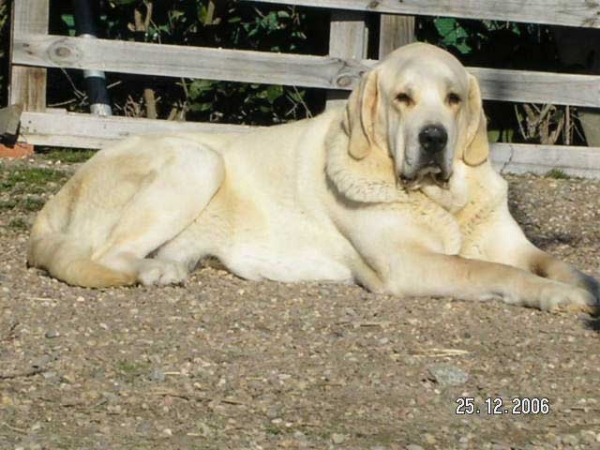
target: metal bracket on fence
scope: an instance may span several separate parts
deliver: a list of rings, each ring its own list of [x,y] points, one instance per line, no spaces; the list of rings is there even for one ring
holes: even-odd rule
[[[14,104],[0,110],[0,144],[3,144],[9,147],[13,147],[16,142],[18,137],[20,118],[23,110],[23,106],[19,104]]]

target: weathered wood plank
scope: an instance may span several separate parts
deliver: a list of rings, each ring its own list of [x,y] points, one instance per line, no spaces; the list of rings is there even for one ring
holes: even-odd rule
[[[496,143],[492,145],[492,161],[494,166],[499,172],[516,174],[533,173],[543,175],[554,169],[560,169],[569,175],[587,178],[600,178],[600,148],[565,146],[550,146],[523,144]]]
[[[20,104],[27,110],[43,111],[46,106],[46,68],[12,66],[10,76],[10,87],[9,92],[10,104]],[[35,33],[46,34],[48,30],[49,14],[49,0],[15,0],[13,8],[12,27],[13,45],[18,38],[26,34]]]
[[[250,126],[188,122],[183,122],[114,116],[103,117],[79,113],[70,113],[60,110],[48,110],[51,112],[24,112],[21,119],[21,136],[24,141],[36,145],[61,146],[68,147],[97,149],[128,136],[145,134],[198,132],[215,133],[242,133],[255,129]]]
[[[275,53],[169,45],[98,39],[91,40],[74,37],[30,35],[16,40],[13,60],[20,64],[35,66],[98,70],[145,75],[170,76],[271,84],[281,84],[314,87],[350,89],[355,80],[348,79],[369,68],[359,61],[317,56]]]
[[[244,82],[291,85],[298,86],[348,90],[353,88],[362,73],[375,65],[378,61],[368,60],[361,61],[331,57],[192,47],[161,45],[158,52],[155,44],[97,39],[93,40],[59,36],[29,35],[16,40],[13,52],[13,60],[20,64],[45,67],[58,67],[165,76],[199,78]],[[494,100],[564,104],[579,106],[600,107],[600,77],[594,76],[477,68],[468,68],[480,81],[484,98]]]
[[[385,14],[380,16],[379,51],[379,59],[381,59],[399,47],[416,41],[415,32],[415,16],[389,15]]]
[[[257,0],[266,3],[288,4],[326,8],[345,9],[386,13],[470,18],[475,19],[504,20],[529,23],[537,23],[583,27],[600,28],[600,3],[594,0],[449,0],[275,0]]]
[[[368,29],[366,25],[366,14],[358,11],[347,11],[337,10],[331,12],[331,23],[329,45],[329,56],[345,59],[363,60],[367,57],[368,39]],[[332,90],[328,92],[326,108],[338,107],[343,104],[349,95],[347,91],[343,90]]]
[[[580,106],[600,107],[600,76],[594,76],[527,71],[503,70],[469,67],[468,70],[478,78],[482,91],[482,95],[485,99],[509,101],[528,103],[547,103]]]
[[[162,120],[138,119],[114,116],[110,117],[99,117],[88,114],[69,113],[52,110],[46,113],[32,112],[24,112],[22,116],[21,134],[26,142],[38,145],[43,145],[98,149],[131,135],[166,133],[204,132],[211,133],[247,133],[257,128],[248,126],[166,121]],[[492,145],[492,160],[496,168],[503,173],[532,173],[545,174],[552,169],[559,168],[569,175],[590,178],[600,178],[600,148],[531,145],[498,143]]]

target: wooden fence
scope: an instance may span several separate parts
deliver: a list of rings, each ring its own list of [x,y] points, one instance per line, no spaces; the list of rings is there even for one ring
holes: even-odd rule
[[[361,73],[373,66],[377,61],[366,60],[366,13],[382,13],[380,35],[380,56],[412,39],[412,18],[397,14],[463,17],[600,28],[600,4],[594,1],[548,0],[537,2],[522,0],[481,0],[477,2],[462,0],[259,0],[268,3],[290,4],[332,9],[330,51],[328,56],[299,55],[167,45],[59,36],[48,34],[49,0],[15,0],[12,34],[11,102],[24,105],[21,127],[22,138],[31,144],[87,148],[99,148],[128,135],[163,131],[244,132],[253,128],[246,126],[95,116],[46,107],[46,68],[84,69],[111,72],[300,86],[329,89],[329,103],[338,103],[356,85]],[[478,68],[470,66],[469,71],[479,78],[484,98],[492,100],[570,105],[600,108],[600,76],[594,76]],[[600,148],[497,143],[493,147],[493,160],[502,170],[515,173],[532,172],[543,173],[557,167],[572,175],[600,178]]]

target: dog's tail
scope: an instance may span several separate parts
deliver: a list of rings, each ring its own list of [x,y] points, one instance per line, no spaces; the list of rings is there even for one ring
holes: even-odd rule
[[[91,250],[71,236],[62,233],[54,232],[36,236],[34,231],[30,240],[28,254],[28,265],[45,269],[53,276],[71,285],[84,287],[97,288],[134,284],[136,280],[136,274],[118,272],[91,259]]]

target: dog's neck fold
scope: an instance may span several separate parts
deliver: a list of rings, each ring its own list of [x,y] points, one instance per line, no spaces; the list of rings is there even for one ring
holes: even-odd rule
[[[327,151],[326,160],[326,175],[329,181],[340,195],[351,201],[361,203],[388,203],[402,201],[406,201],[409,196],[396,179],[392,161],[381,148],[373,149],[367,158],[359,160],[352,157],[348,151],[349,142],[350,138],[340,124],[334,124],[325,141]]]
[[[386,151],[380,148],[374,148],[366,158],[358,160],[352,157],[348,152],[349,136],[342,126],[334,123],[326,139],[326,145],[327,151],[325,172],[329,182],[338,194],[350,201],[360,203],[386,203],[409,202],[411,197],[422,193],[435,203],[451,213],[457,213],[468,201],[465,187],[456,182],[456,177],[449,182],[449,189],[443,189],[436,185],[425,185],[414,191],[409,191],[401,184],[396,175],[393,161]]]

